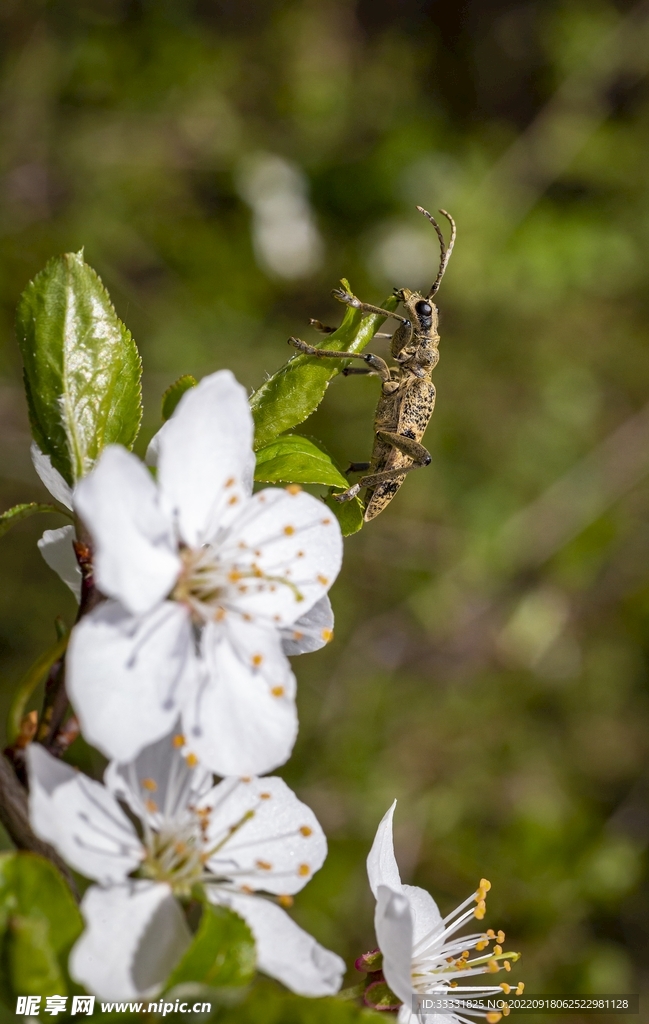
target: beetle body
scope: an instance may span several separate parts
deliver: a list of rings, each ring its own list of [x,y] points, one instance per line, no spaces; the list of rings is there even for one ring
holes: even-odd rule
[[[398,389],[386,394],[383,388],[377,404],[374,423],[375,439],[369,470],[370,475],[403,468],[409,470],[413,465],[413,459],[379,436],[383,432],[400,435],[420,443],[434,410],[436,391],[430,376],[439,359],[438,311],[436,307],[421,295],[405,289],[399,294],[413,327],[411,339],[406,325],[401,324],[392,336],[391,354],[399,363],[398,368],[391,369],[391,381],[398,383]],[[387,506],[399,489],[405,478],[405,473],[392,479],[381,482],[367,492],[364,516],[365,522],[373,519]],[[421,303],[430,310],[430,315],[418,311],[416,306]]]
[[[363,359],[367,368],[343,367],[343,374],[371,374],[381,378],[381,390],[374,421],[375,439],[370,463],[352,463],[349,471],[370,471],[345,491],[334,496],[337,501],[353,500],[362,488],[367,488],[364,521],[372,520],[387,506],[399,489],[408,472],[431,464],[431,457],[421,441],[434,409],[436,393],[431,374],[439,359],[438,310],[431,300],[438,290],[455,242],[456,230],[452,217],[443,210],[451,226],[451,237],[447,247],[437,220],[422,207],[417,208],[434,226],[440,242],[441,259],[437,276],[427,296],[404,288],[394,291],[404,310],[404,315],[362,302],[344,288],[333,290],[334,297],[364,314],[384,315],[400,322],[392,335],[378,334],[374,337],[390,337],[392,357],[397,366],[391,367],[376,354],[330,351],[314,347],[296,338],[290,338],[289,343],[305,354],[320,358]],[[313,321],[315,327],[328,334],[332,329]]]

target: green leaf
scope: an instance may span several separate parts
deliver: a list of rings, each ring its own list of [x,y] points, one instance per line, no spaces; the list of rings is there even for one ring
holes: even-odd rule
[[[283,435],[257,451],[255,478],[257,482],[322,484],[345,490],[349,483],[336,467],[328,454],[323,451],[309,439],[298,435]]]
[[[2,935],[2,971],[5,983],[14,995],[25,994],[42,995],[67,994],[69,987],[66,965],[70,949],[82,931],[83,923],[79,910],[66,884],[57,870],[49,861],[37,855],[20,852],[0,855],[0,931]]]
[[[359,531],[362,527],[364,523],[364,506],[360,499],[357,497],[345,502],[338,502],[332,496],[328,496],[325,500],[328,506],[336,516],[339,522],[343,536],[349,536]]]
[[[35,514],[44,513],[57,513],[63,515],[72,520],[72,515],[68,511],[54,505],[41,503],[31,502],[14,506],[0,515],[0,537],[4,535],[9,529],[17,523]]]
[[[198,382],[192,375],[187,374],[180,377],[164,392],[162,400],[162,418],[165,422],[171,417],[184,393],[188,390],[196,386]]]
[[[67,985],[62,968],[50,941],[50,929],[48,921],[43,918],[15,915],[11,917],[10,930],[11,936],[8,945],[8,967],[13,991],[17,994],[63,995],[67,993]]]
[[[84,262],[80,251],[53,258],[28,286],[21,297],[17,317],[17,335],[24,362],[24,378],[33,436],[42,451],[49,455],[54,466],[71,485],[89,471],[103,448],[110,443],[119,443],[131,448],[141,421],[141,361],[131,334],[117,316],[108,294],[96,272]]]
[[[196,982],[215,987],[225,986],[231,988],[236,988],[247,984],[253,978],[256,962],[255,942],[249,927],[237,914],[226,908],[205,903],[199,928],[190,946],[167,980],[167,989],[190,982]]]
[[[313,998],[301,997],[288,992],[272,982],[260,978],[254,985],[250,995],[243,1004],[220,1013],[217,1018],[219,1024],[377,1024],[384,1016],[337,997]]]
[[[250,403],[255,423],[255,449],[263,448],[279,435],[301,423],[319,406],[330,380],[343,369],[347,361],[316,357],[299,354],[292,358],[271,377],[251,396]],[[358,310],[347,307],[341,326],[315,347],[344,351],[362,352],[385,319],[374,314],[363,317]],[[383,308],[393,311],[399,303],[393,295],[383,302]],[[343,280],[343,286],[348,287],[347,282]]]

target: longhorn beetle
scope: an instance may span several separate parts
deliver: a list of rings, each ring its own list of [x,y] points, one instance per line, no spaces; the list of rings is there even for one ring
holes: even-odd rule
[[[400,322],[392,335],[378,333],[375,338],[391,338],[391,355],[398,366],[390,368],[383,358],[371,353],[337,352],[316,348],[293,336],[288,342],[304,354],[320,358],[361,359],[367,364],[366,368],[344,367],[342,374],[367,374],[380,376],[382,383],[374,421],[375,439],[370,463],[351,463],[348,472],[370,472],[345,491],[333,496],[340,502],[351,500],[365,487],[367,492],[364,514],[364,521],[372,520],[388,505],[400,487],[407,472],[430,465],[431,457],[421,440],[433,412],[436,394],[431,374],[439,359],[438,310],[430,301],[437,292],[450,258],[456,238],[456,228],[452,216],[440,209],[451,225],[451,236],[447,247],[440,226],[429,212],[418,206],[418,211],[428,218],[436,231],[440,244],[440,266],[433,285],[426,296],[405,288],[395,290],[395,294],[405,310],[405,316],[362,302],[343,288],[334,289],[333,295],[336,299],[367,314],[385,315]],[[334,331],[313,319],[310,323],[323,334]]]

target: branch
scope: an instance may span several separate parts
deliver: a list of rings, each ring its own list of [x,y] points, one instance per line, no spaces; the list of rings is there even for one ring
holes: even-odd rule
[[[68,868],[51,846],[38,838],[32,830],[29,820],[27,794],[17,778],[13,768],[6,756],[0,754],[0,820],[17,848],[38,854],[50,860],[59,870],[67,882],[74,896],[78,899],[78,891],[74,880]]]

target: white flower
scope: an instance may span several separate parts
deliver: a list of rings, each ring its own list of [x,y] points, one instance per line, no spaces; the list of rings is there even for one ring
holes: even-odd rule
[[[110,598],[84,617],[72,633],[67,662],[67,689],[86,738],[108,756],[126,761],[172,728],[180,713],[188,743],[205,764],[220,775],[266,772],[289,757],[296,735],[295,681],[283,644],[297,644],[300,650],[313,649],[331,636],[332,615],[326,592],[340,569],[343,542],[337,521],[321,502],[295,487],[251,493],[254,464],[252,419],[245,392],[229,371],[219,371],[188,392],[156,437],[157,481],[137,458],[119,446],[107,446],[93,471],[75,486],[74,507],[92,536],[94,576],[99,590]]]
[[[296,992],[316,996],[338,991],[345,963],[297,926],[272,897],[289,904],[291,896],[302,888],[326,858],[326,839],[314,815],[279,778],[226,778],[217,785],[191,754],[183,757],[181,736],[169,736],[148,747],[130,764],[109,763],[102,785],[52,757],[38,744],[30,744],[27,755],[30,783],[30,818],[35,833],[52,844],[72,867],[100,884],[89,887],[81,906],[87,929],[72,950],[69,968],[74,978],[102,999],[130,999],[155,993],[192,940],[180,906],[200,884],[211,902],[229,907],[248,923],[256,942],[258,967]],[[125,805],[141,825],[138,831],[121,805]]]
[[[75,537],[75,527],[70,524],[61,528],[45,531],[37,544],[40,552],[49,567],[53,569],[72,591],[79,602],[81,591],[81,573],[72,544]],[[41,451],[34,441],[30,450],[33,465],[39,477],[52,496],[66,508],[71,511],[73,506],[72,490],[58,471],[53,467],[50,457]]]
[[[462,985],[464,979],[480,974],[509,970],[512,962],[520,956],[516,953],[503,953],[501,944],[505,936],[490,929],[480,933],[458,936],[457,932],[469,921],[484,918],[486,896],[491,884],[482,878],[479,889],[443,920],[432,895],[418,887],[402,884],[393,849],[392,822],[396,800],[380,823],[367,863],[370,886],[376,899],[375,926],[378,944],[383,956],[382,970],[388,986],[403,1003],[398,1016],[399,1024],[418,1024],[419,1016],[412,1011],[413,997],[436,992],[442,996],[463,995],[469,997],[494,996],[501,997],[511,989],[507,983],[498,986]],[[462,1015],[448,1014],[432,1015],[421,1015],[421,1021],[436,1024],[454,1024],[467,1018]],[[500,1019],[500,1013],[486,1015],[488,1020],[494,1022]],[[471,949],[476,950],[478,956],[470,957]],[[494,948],[488,948],[495,939]]]

